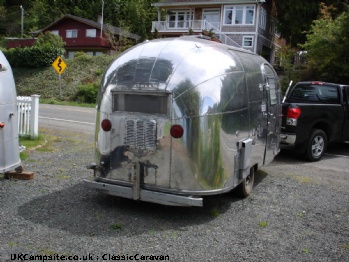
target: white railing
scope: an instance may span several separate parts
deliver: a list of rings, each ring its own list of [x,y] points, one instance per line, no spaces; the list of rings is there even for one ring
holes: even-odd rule
[[[17,99],[18,121],[18,131],[19,135],[29,135],[33,138],[38,136],[38,123],[39,101],[39,95],[31,95],[30,97],[26,97],[18,96]]]
[[[160,32],[182,32],[186,30],[189,31],[189,29],[193,30],[194,31],[202,31],[203,29],[208,30],[212,29],[211,28],[207,28],[207,21],[203,20],[190,20],[186,21],[153,21],[152,24],[152,32],[156,32],[154,31],[156,30]],[[219,29],[220,23],[216,22],[214,27]]]
[[[217,38],[224,44],[232,46],[239,47],[241,48],[241,46],[236,42],[223,33],[218,29],[220,27],[216,27],[216,23],[214,24],[210,23],[205,20],[204,22],[205,28],[203,28],[207,31],[212,31]]]
[[[219,30],[220,26],[220,22],[214,22],[210,23],[205,20],[190,20],[186,21],[152,21],[152,32],[158,31],[159,32],[181,32],[183,33],[188,32],[191,30],[196,33],[201,32],[204,30],[208,31],[212,31],[218,38],[224,44],[238,47],[242,47],[240,45]]]

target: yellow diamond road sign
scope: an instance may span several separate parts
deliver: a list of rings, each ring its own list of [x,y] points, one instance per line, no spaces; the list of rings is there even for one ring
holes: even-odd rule
[[[53,68],[57,71],[58,74],[62,74],[66,67],[66,65],[63,59],[59,56],[58,56],[52,64]]]

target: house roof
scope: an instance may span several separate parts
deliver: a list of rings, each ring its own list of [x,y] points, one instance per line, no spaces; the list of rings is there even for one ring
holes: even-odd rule
[[[72,19],[78,21],[78,22],[86,24],[97,29],[101,29],[101,23],[91,20],[68,14],[67,14],[62,17],[61,18],[56,20],[44,28],[33,32],[31,33],[35,36],[37,36],[41,33],[48,30],[53,26],[57,24],[66,19]],[[103,24],[103,30],[107,30],[112,32],[115,35],[120,35],[121,33],[125,34],[125,36],[132,39],[139,40],[140,36],[137,35],[132,33],[126,32],[122,29],[118,27],[115,27],[111,25],[107,24]]]

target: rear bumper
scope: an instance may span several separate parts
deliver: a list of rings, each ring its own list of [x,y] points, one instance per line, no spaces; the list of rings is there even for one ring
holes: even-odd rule
[[[294,145],[296,141],[296,134],[288,133],[281,133],[280,137],[281,141],[281,145],[282,144]]]
[[[84,180],[85,185],[90,188],[92,188],[104,193],[125,198],[155,203],[172,206],[203,206],[203,200],[201,197],[197,197],[178,195],[160,192],[143,189],[142,188],[123,186],[125,185],[120,185],[105,183],[96,181]]]

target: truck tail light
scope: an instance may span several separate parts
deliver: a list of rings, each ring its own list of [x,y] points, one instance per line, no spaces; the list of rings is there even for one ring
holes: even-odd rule
[[[108,119],[104,119],[103,121],[102,119],[101,125],[102,129],[107,132],[111,130],[112,126],[112,124],[110,120]]]
[[[289,107],[287,111],[287,113],[286,124],[292,126],[297,126],[297,120],[301,114],[301,109],[298,107],[294,107],[296,108]]]
[[[180,125],[173,125],[170,130],[170,133],[173,138],[179,138],[183,136],[184,131],[182,126]]]
[[[325,83],[318,81],[312,81],[311,84],[314,85],[322,85]]]

